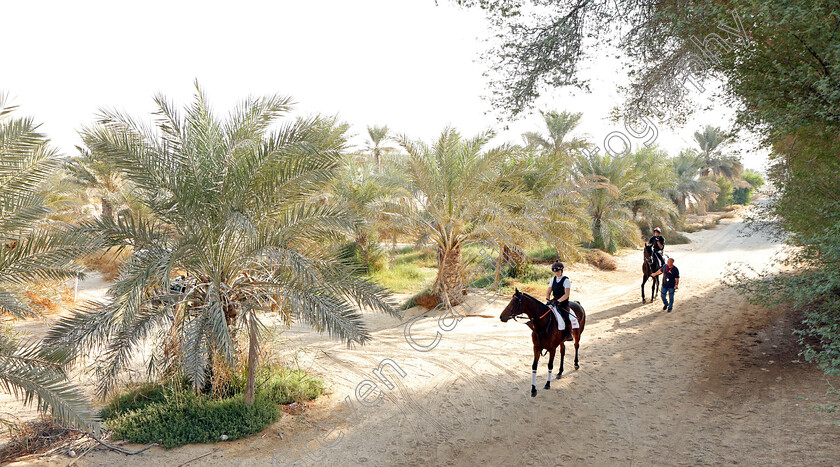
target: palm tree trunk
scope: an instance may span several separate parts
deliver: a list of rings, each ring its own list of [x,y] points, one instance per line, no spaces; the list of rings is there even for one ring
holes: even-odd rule
[[[252,315],[249,319],[249,348],[247,368],[247,376],[244,397],[244,401],[248,406],[253,405],[255,394],[255,376],[258,360],[258,349],[257,330],[256,323],[252,321],[256,318]]]
[[[101,204],[102,218],[113,219],[113,207],[111,202],[107,198],[103,196],[101,199]]]
[[[460,243],[447,251],[439,250],[438,257],[438,274],[435,284],[435,290],[439,295],[443,303],[448,301],[452,304],[459,304],[462,300],[464,287],[462,279],[462,257]]]
[[[370,265],[370,260],[368,248],[368,237],[367,233],[362,233],[357,236],[356,241],[357,247],[359,251],[362,261],[365,267],[369,269]]]

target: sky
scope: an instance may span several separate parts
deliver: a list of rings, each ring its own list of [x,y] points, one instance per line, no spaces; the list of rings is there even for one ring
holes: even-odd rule
[[[442,0],[353,0],[310,0],[274,2],[237,1],[221,3],[188,1],[96,2],[4,2],[0,41],[11,46],[4,49],[4,65],[0,70],[0,91],[7,92],[22,114],[35,116],[42,129],[65,154],[74,154],[80,128],[94,121],[99,109],[116,109],[148,120],[154,108],[152,97],[159,92],[180,104],[188,104],[197,79],[217,112],[225,113],[246,96],[277,94],[293,97],[297,114],[336,114],[352,125],[353,143],[362,146],[367,125],[387,125],[396,133],[429,141],[450,125],[469,136],[490,128],[498,131],[494,143],[521,143],[522,131],[541,131],[541,118],[535,111],[515,121],[499,122],[488,100],[489,89],[481,54],[488,47],[489,24],[480,11],[457,8]],[[537,110],[566,110],[584,113],[577,133],[601,142],[611,131],[623,129],[607,119],[610,110],[621,101],[616,87],[625,82],[614,60],[602,57],[584,64],[585,76],[592,78],[592,93],[556,89],[537,102]],[[659,128],[658,144],[674,156],[681,149],[694,146],[692,134],[706,124],[727,127],[733,115],[729,109],[718,107],[696,114],[683,129]],[[764,167],[764,153],[742,152],[745,167],[758,170]]]

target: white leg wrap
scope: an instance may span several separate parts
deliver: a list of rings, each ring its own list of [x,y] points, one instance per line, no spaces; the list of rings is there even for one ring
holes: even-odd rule
[[[531,377],[532,386],[536,386],[536,370],[532,371],[532,379]]]
[[[552,380],[552,373],[551,369],[548,373],[548,382],[551,382]]]

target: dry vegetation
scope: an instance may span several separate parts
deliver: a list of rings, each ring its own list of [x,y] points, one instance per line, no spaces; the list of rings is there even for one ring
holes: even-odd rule
[[[100,254],[92,255],[85,258],[82,261],[85,267],[92,271],[96,271],[102,274],[103,280],[110,281],[116,280],[119,275],[119,269],[125,259],[130,256],[131,252],[128,248],[120,250],[112,248]]]
[[[4,445],[0,447],[0,464],[5,464],[14,460],[22,460],[26,456],[59,452],[68,452],[72,451],[76,454],[81,454],[82,446],[91,442],[85,433],[60,426],[51,418],[45,417],[39,419],[10,427],[11,439]],[[37,461],[33,456],[32,461]]]
[[[598,269],[606,271],[613,271],[617,269],[618,265],[613,256],[599,249],[588,250],[585,256],[587,263],[598,268]]]

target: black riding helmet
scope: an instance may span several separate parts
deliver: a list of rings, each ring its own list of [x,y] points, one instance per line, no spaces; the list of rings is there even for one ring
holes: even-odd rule
[[[556,261],[558,262],[553,263],[551,267],[551,270],[557,272],[555,271],[560,271],[564,270],[564,266],[562,262]]]

